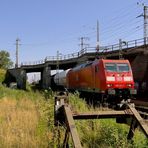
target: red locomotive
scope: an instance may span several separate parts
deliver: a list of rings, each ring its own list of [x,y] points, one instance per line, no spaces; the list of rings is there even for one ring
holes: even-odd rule
[[[72,69],[65,71],[62,72],[56,75],[55,75],[54,79],[56,84],[59,85],[59,84],[64,86],[71,90],[76,90],[86,92],[90,92],[94,93],[100,97],[97,98],[101,98],[100,100],[109,102],[116,101],[120,101],[124,99],[126,100],[127,99],[131,98],[132,95],[136,94],[136,90],[134,88],[134,83],[133,76],[130,64],[128,60],[114,60],[100,59],[92,62],[88,62],[80,65]]]

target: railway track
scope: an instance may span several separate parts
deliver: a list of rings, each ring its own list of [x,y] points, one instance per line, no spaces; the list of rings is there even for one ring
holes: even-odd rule
[[[148,107],[142,106],[137,106],[135,107],[141,116],[143,118],[147,120],[148,120]]]
[[[65,127],[65,137],[63,143],[63,147],[66,147],[70,145],[68,143],[70,135],[72,140],[74,148],[82,148],[81,142],[76,128],[74,120],[79,120],[96,119],[113,118],[120,119],[124,119],[121,121],[118,120],[117,123],[124,123],[124,120],[131,118],[131,123],[127,137],[128,140],[132,140],[133,136],[134,137],[135,130],[138,126],[142,129],[141,130],[145,135],[148,139],[148,127],[147,120],[143,119],[139,114],[138,111],[144,113],[146,112],[147,114],[148,109],[147,107],[139,106],[135,106],[138,108],[135,108],[133,104],[130,103],[126,104],[125,109],[121,110],[105,110],[92,112],[74,113],[69,103],[68,95],[64,95],[64,92],[61,96],[61,94],[58,94],[55,98],[54,114],[55,114],[54,118],[55,126],[58,126],[60,123],[60,125]]]

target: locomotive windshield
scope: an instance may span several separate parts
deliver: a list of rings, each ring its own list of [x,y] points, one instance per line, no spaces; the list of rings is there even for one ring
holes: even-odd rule
[[[120,72],[128,72],[129,71],[129,67],[127,63],[123,63],[125,64],[117,64],[118,70]]]
[[[105,66],[106,70],[112,72],[116,72],[117,71],[117,67],[115,63],[106,63]]]
[[[106,63],[105,65],[105,69],[110,72],[128,72],[130,69],[128,64],[126,63]]]

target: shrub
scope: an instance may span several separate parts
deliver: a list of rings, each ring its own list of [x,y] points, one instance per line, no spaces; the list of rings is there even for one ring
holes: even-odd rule
[[[6,71],[2,69],[0,69],[0,83],[2,83],[3,82],[5,77]]]

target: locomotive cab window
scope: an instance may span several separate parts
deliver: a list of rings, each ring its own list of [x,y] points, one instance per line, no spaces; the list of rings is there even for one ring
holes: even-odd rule
[[[118,72],[126,72],[130,71],[129,65],[126,63],[120,63],[122,64],[118,63],[117,66]]]
[[[106,63],[105,66],[106,71],[111,72],[126,72],[130,71],[130,67],[129,67],[128,63]]]
[[[116,72],[117,71],[117,67],[115,63],[106,63],[105,65],[105,69],[110,72]]]

